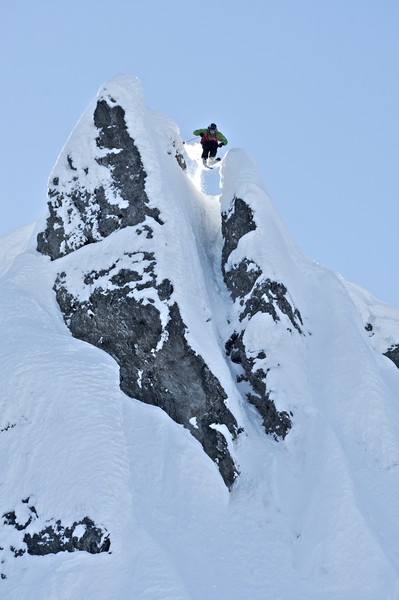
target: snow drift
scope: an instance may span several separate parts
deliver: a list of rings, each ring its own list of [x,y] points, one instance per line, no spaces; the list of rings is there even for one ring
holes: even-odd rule
[[[244,150],[232,149],[221,159],[220,196],[207,196],[202,183],[212,174],[203,171],[197,145],[184,149],[176,124],[145,106],[140,82],[130,77],[118,77],[103,86],[67,141],[50,176],[48,211],[44,220],[0,240],[1,405],[0,420],[2,522],[0,548],[2,598],[43,598],[243,599],[320,600],[396,598],[399,593],[398,553],[399,515],[398,503],[399,431],[396,404],[399,393],[399,312],[304,256],[285,229],[263,187],[251,158]]]

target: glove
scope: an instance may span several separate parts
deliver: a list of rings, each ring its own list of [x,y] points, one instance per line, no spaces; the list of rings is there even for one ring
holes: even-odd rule
[[[222,143],[221,141],[218,145],[219,148],[223,147],[224,145],[223,141]]]

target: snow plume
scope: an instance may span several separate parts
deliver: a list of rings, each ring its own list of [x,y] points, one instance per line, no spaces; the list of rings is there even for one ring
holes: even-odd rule
[[[105,84],[82,116],[61,153],[50,177],[47,222],[24,228],[0,240],[0,324],[0,399],[1,597],[14,600],[33,598],[66,599],[230,600],[276,598],[283,600],[372,600],[397,597],[399,586],[397,539],[399,532],[398,492],[399,432],[396,405],[399,392],[399,313],[302,254],[280,220],[248,153],[234,148],[224,155],[220,168],[221,197],[205,194],[208,179],[218,173],[203,170],[198,144],[185,151],[176,125],[163,115],[146,108],[139,80],[122,75]]]

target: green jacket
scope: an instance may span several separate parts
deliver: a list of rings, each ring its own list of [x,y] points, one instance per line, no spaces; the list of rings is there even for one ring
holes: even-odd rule
[[[193,135],[197,136],[201,136],[201,144],[203,140],[206,141],[206,135],[208,132],[208,128],[201,128],[203,129],[198,129],[193,132]],[[216,130],[216,141],[222,142],[224,145],[228,145],[228,141],[226,137],[218,130]],[[215,137],[210,135],[209,139],[215,139]]]

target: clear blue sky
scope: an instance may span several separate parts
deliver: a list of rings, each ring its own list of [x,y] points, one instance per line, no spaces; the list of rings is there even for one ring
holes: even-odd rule
[[[134,74],[142,81],[147,104],[170,116],[179,125],[184,138],[191,138],[193,129],[215,121],[229,139],[230,147],[244,147],[254,155],[265,186],[289,231],[307,255],[363,287],[382,300],[399,307],[398,245],[399,195],[399,0],[220,0],[216,1],[148,0],[144,2],[92,0],[17,0],[3,4],[0,26],[0,53],[2,58],[1,129],[1,212],[0,235],[38,218],[45,211],[47,178],[68,135],[102,83],[120,73]]]

